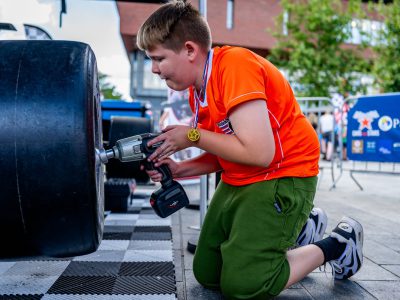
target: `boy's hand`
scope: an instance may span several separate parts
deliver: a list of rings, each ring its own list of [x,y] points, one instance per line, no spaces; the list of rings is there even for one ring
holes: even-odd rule
[[[181,150],[190,147],[194,145],[190,142],[187,137],[187,133],[190,128],[189,126],[179,125],[171,125],[173,126],[168,126],[164,129],[162,134],[148,142],[148,146],[152,145],[159,142],[164,142],[161,146],[157,148],[153,154],[148,157],[148,161],[152,161],[155,162],[160,161]]]
[[[169,168],[172,174],[173,178],[177,177],[178,165],[179,164],[169,158],[165,158],[154,163],[154,167],[157,168],[164,164],[168,165]],[[140,168],[141,170],[145,170],[148,175],[153,182],[160,182],[162,179],[162,174],[157,170],[156,169],[150,170],[145,169],[144,165],[141,165]]]

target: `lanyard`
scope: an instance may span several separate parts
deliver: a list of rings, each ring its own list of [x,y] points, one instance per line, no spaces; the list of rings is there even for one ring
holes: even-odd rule
[[[195,88],[196,87],[193,87],[194,91],[195,107],[195,115],[193,121],[192,128],[197,128],[198,121],[199,109],[200,102],[203,102],[205,98],[206,93],[207,81],[208,70],[210,54],[210,50],[207,55],[207,60],[206,60],[203,72],[201,89],[200,90],[199,95],[197,92]]]

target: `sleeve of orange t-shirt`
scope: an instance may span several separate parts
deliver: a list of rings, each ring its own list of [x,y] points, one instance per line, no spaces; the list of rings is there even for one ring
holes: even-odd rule
[[[219,63],[219,87],[225,107],[228,113],[232,108],[241,103],[252,100],[259,99],[267,100],[265,92],[266,81],[267,77],[264,69],[262,65],[258,60],[256,56],[246,49],[238,48],[232,48],[224,54]]]

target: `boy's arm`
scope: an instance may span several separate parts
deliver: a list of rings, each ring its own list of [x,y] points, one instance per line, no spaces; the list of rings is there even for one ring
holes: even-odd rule
[[[222,169],[220,165],[216,156],[212,154],[208,153],[204,153],[196,157],[179,163],[179,165],[176,176],[179,177],[186,177],[202,175],[216,172]]]
[[[212,154],[207,153],[203,153],[195,158],[181,162],[176,162],[169,158],[166,158],[161,160],[155,161],[155,167],[158,167],[165,163],[169,168],[174,178],[180,178],[194,176],[202,175],[212,173],[218,171],[222,169],[220,165],[216,156]],[[160,182],[162,180],[163,176],[158,170],[154,169],[155,170],[146,170],[152,181],[156,182]],[[144,170],[144,165],[141,169]]]
[[[200,140],[194,143],[189,141],[187,137],[189,126],[170,126],[165,129],[165,133],[149,142],[150,145],[164,140],[164,145],[160,147],[150,156],[150,160],[162,159],[165,155],[173,153],[185,148],[193,146],[197,147],[226,160],[243,164],[267,167],[273,159],[275,152],[275,144],[266,103],[265,100],[253,100],[242,103],[233,108],[229,115],[230,120],[235,134],[231,135],[216,133],[203,129],[199,129],[201,135]]]
[[[265,100],[253,100],[238,105],[230,112],[229,117],[232,126],[235,133],[234,135],[225,135],[199,129],[202,136],[198,142],[198,147],[203,149],[208,152],[212,153],[226,160],[238,163],[252,165],[267,167],[272,161],[275,153],[275,144],[266,103]]]

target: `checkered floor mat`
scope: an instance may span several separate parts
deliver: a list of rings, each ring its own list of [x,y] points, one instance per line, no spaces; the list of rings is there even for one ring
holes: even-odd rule
[[[85,300],[107,299],[118,300],[168,300],[176,299],[176,286],[173,260],[171,224],[170,218],[162,219],[155,215],[147,200],[133,200],[128,213],[120,214],[110,214],[106,217],[103,240],[96,252],[86,255],[65,259],[59,259],[44,257],[30,257],[29,260],[18,259],[18,261],[0,260],[0,299],[40,299]]]

